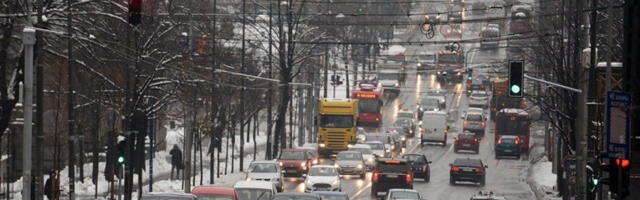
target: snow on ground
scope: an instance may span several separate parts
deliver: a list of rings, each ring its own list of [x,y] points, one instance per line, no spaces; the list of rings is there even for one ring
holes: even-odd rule
[[[556,182],[556,174],[552,174],[552,162],[546,161],[547,157],[543,157],[540,161],[534,164],[533,167],[532,172],[534,175],[532,176],[534,181],[539,185],[543,187],[553,188],[555,186]]]

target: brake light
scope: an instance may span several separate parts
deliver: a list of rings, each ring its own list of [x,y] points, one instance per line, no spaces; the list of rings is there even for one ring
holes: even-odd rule
[[[426,166],[423,166],[422,171],[422,172],[426,172],[427,170]]]
[[[372,177],[372,181],[375,182],[377,182],[379,179],[379,173],[378,172],[374,172]]]
[[[476,172],[483,172],[484,169],[482,168],[476,168]]]
[[[486,122],[482,122],[481,124],[483,128],[484,128],[486,124],[484,123]]]
[[[481,88],[484,88],[486,86],[482,85],[481,84]]]
[[[452,166],[451,169],[451,171],[459,171],[459,168],[455,166]]]
[[[505,103],[502,103],[501,106],[504,107],[505,107]]]
[[[502,142],[502,140],[500,138],[498,141],[498,144],[501,144]],[[516,144],[517,144],[517,143],[516,142]]]
[[[497,110],[496,107],[493,107],[492,110],[493,111],[495,112]]]
[[[478,142],[478,138],[474,138],[474,142],[478,143],[476,142]]]
[[[469,123],[465,120],[463,123],[463,124],[465,128],[468,124]]]
[[[388,160],[386,161],[385,162],[385,163],[390,164],[400,164],[400,161],[396,160]]]
[[[459,137],[456,136],[455,139],[456,143],[457,142],[459,141]]]
[[[516,139],[515,142],[516,145],[519,144],[519,139]]]
[[[408,183],[410,183],[412,180],[411,174],[409,173],[408,172],[405,176],[405,181]]]

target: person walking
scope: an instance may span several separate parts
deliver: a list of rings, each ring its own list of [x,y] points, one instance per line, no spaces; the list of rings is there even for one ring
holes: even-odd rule
[[[49,174],[49,178],[46,180],[44,188],[44,193],[48,200],[58,200],[60,195],[59,187],[60,183],[56,173],[53,169]]]
[[[176,178],[180,178],[180,170],[184,169],[183,168],[182,157],[182,152],[177,145],[174,145],[172,150],[170,151],[171,159],[171,166],[172,164],[171,173],[171,179],[173,179],[173,174],[175,169],[177,171],[176,176]]]

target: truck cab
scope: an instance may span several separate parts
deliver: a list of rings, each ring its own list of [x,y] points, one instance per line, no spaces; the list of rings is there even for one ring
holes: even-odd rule
[[[328,156],[347,149],[349,144],[355,144],[356,140],[356,126],[358,119],[358,100],[354,99],[323,99],[319,101],[318,132],[318,153],[322,156]]]

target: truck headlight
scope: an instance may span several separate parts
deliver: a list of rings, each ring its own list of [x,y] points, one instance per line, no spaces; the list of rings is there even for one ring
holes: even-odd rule
[[[321,148],[325,148],[326,146],[326,144],[322,143],[320,143],[319,146]]]
[[[417,67],[421,67],[422,66],[421,63],[417,63]]]
[[[400,86],[399,83],[394,83],[396,84],[393,86],[398,87]]]
[[[406,141],[406,137],[405,136],[401,136],[401,140],[404,141]]]

